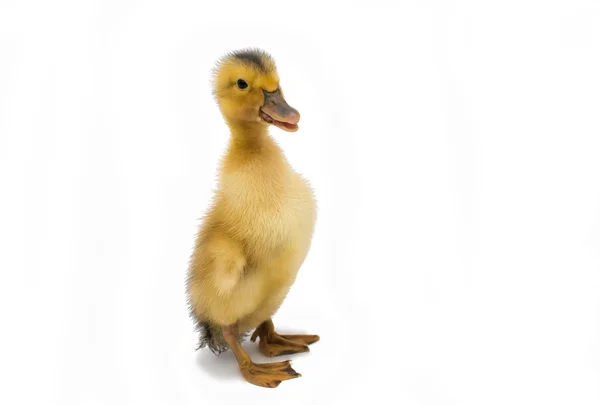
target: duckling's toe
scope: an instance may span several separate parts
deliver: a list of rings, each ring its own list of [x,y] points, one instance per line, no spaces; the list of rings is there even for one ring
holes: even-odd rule
[[[241,369],[242,374],[247,381],[255,385],[268,388],[275,388],[283,381],[300,377],[301,375],[294,370],[288,360],[287,362],[271,363],[265,363],[261,364],[253,363],[248,367]]]
[[[310,345],[320,340],[320,337],[317,335],[302,335],[296,334],[294,335],[278,335],[282,338],[289,341],[299,344],[306,345]]]
[[[284,342],[282,338],[278,343],[271,343],[265,340],[260,340],[259,347],[260,351],[267,357],[274,357],[284,355],[294,354],[299,353],[308,352],[309,350],[308,346],[302,344],[298,344],[291,341],[285,341]]]

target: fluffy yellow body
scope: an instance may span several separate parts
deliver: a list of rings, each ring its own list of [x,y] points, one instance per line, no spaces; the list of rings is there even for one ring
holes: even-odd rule
[[[278,310],[293,283],[310,247],[316,219],[316,205],[311,187],[289,164],[280,148],[268,134],[265,127],[248,127],[231,124],[232,137],[220,169],[219,183],[213,204],[204,219],[198,235],[190,269],[188,293],[192,308],[197,318],[215,325],[228,325],[237,324],[241,333],[250,331],[269,318]]]

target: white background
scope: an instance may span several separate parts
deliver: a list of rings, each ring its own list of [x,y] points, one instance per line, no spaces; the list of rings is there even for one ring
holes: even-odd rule
[[[330,2],[278,1],[204,3],[199,1],[1,1],[0,17],[0,402],[4,404],[316,404],[372,402],[412,404],[599,404],[600,397],[600,4],[595,1],[470,1]],[[311,252],[275,323],[284,331],[319,333],[323,339],[307,354],[295,356],[294,367],[304,376],[268,391],[243,382],[231,353],[216,357],[209,352],[194,352],[196,338],[185,304],[184,279],[198,221],[210,199],[218,160],[229,136],[211,96],[209,81],[213,62],[223,53],[245,46],[260,46],[275,56],[288,101],[302,113],[299,133],[272,130],[294,167],[312,182],[320,204],[319,220]],[[266,361],[250,343],[247,350],[258,361]]]

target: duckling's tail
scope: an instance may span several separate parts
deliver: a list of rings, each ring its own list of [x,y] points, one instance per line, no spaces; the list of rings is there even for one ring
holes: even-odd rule
[[[208,347],[214,354],[218,355],[225,351],[229,350],[229,347],[223,336],[221,327],[212,324],[208,322],[201,321],[197,321],[197,328],[200,334],[197,350],[202,349],[200,348]]]

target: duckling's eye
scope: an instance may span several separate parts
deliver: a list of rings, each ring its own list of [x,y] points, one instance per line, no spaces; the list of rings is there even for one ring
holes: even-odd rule
[[[247,82],[242,79],[238,79],[237,82],[237,84],[240,89],[244,89],[248,87],[248,86]]]

